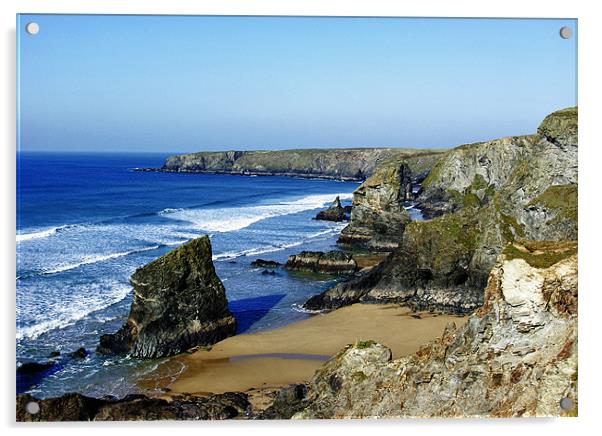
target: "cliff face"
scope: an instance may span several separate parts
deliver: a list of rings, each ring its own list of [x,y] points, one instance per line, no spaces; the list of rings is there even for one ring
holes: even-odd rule
[[[127,322],[117,333],[101,337],[98,351],[107,354],[129,353],[132,357],[155,358],[177,354],[198,345],[210,345],[236,333],[236,323],[228,309],[225,290],[213,267],[211,248],[208,236],[204,236],[190,241],[138,270],[133,274],[130,281],[134,288],[134,297]]]
[[[399,243],[405,227],[410,221],[409,215],[403,207],[403,201],[411,197],[411,171],[406,163],[398,165],[388,165],[379,167],[374,174],[365,181],[353,194],[353,203],[350,224],[342,231],[338,243],[363,244],[375,250],[389,250],[395,248]]]
[[[506,184],[519,162],[531,153],[537,136],[529,136],[509,137],[485,142],[463,145],[449,151],[438,161],[422,184],[423,191],[420,196],[418,206],[426,215],[431,217],[457,210],[465,205],[470,203],[481,204],[487,201],[495,190]]]
[[[577,269],[576,244],[530,242],[524,245],[512,245],[502,254],[490,275],[485,295],[485,303],[460,330],[451,325],[446,328],[441,338],[424,346],[415,354],[396,360],[391,360],[391,351],[383,345],[367,342],[348,346],[319,369],[311,382],[302,410],[294,418],[435,417],[463,417],[480,416],[495,417],[576,415],[576,408],[565,412],[560,409],[560,400],[566,397],[577,403]]]
[[[339,239],[339,243],[361,245],[376,251],[390,251],[398,247],[406,225],[410,222],[409,214],[404,209],[402,202],[413,199],[412,186],[428,172],[443,154],[439,153],[417,156],[395,157],[387,160],[380,164],[373,173],[353,194],[351,218],[348,226],[342,231]]]
[[[412,157],[418,162],[430,156],[437,155],[439,151],[385,148],[357,148],[353,149],[317,149],[269,151],[248,151],[202,152],[182,155],[172,156],[167,159],[161,170],[177,172],[198,172],[255,175],[278,175],[362,181],[372,174],[377,166],[382,162],[395,157]]]
[[[402,217],[397,217],[396,233],[403,226],[398,245],[376,276],[360,278],[324,292],[321,300],[329,303],[326,309],[360,301],[371,302],[402,302],[417,308],[469,313],[481,305],[487,277],[502,249],[509,243],[525,239],[562,241],[577,239],[577,109],[569,109],[548,115],[537,131],[546,133],[530,137],[507,138],[497,141],[461,147],[450,151],[438,162],[424,182],[426,186],[418,199],[422,205],[433,205],[442,216],[426,221],[409,223]]]

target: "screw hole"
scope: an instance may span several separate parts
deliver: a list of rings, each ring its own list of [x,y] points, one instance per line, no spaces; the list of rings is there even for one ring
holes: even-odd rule
[[[39,413],[40,409],[39,403],[31,401],[26,404],[25,408],[27,412],[33,415]]]
[[[35,35],[39,32],[40,28],[38,24],[39,23],[33,22],[29,22],[31,23],[27,23],[25,27],[26,32],[31,35]]]
[[[567,26],[562,26],[559,32],[562,39],[567,39],[571,38],[572,34],[572,30],[571,28]]]
[[[564,410],[569,410],[573,409],[574,405],[573,400],[567,397],[565,397],[561,399],[560,403],[560,407]]]

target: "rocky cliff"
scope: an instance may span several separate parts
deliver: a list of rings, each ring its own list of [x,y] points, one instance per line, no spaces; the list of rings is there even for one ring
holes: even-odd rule
[[[423,160],[439,154],[439,151],[386,148],[355,148],[351,149],[306,149],[271,151],[246,151],[202,152],[168,157],[160,170],[173,172],[212,173],[240,174],[245,175],[278,175],[360,181],[364,180],[373,173],[375,168],[382,162],[392,158],[407,158],[415,161],[417,166]]]
[[[372,342],[364,342],[348,346],[320,368],[316,373],[303,400],[295,399],[295,418],[438,417],[500,417],[577,415],[577,267],[576,244],[568,242],[557,243],[529,241],[524,244],[509,245],[490,274],[485,293],[485,304],[458,330],[453,324],[446,328],[441,338],[424,346],[414,354],[394,361],[388,347]],[[574,407],[564,412],[559,406],[563,398],[571,399]]]
[[[562,241],[577,239],[577,108],[552,113],[542,122],[535,136],[510,138],[457,148],[450,151],[438,162],[424,182],[425,188],[417,199],[424,205],[438,204],[439,217],[426,221],[409,222],[403,214],[390,219],[396,222],[391,228],[398,236],[398,246],[379,271],[325,291],[321,297],[310,300],[314,310],[318,301],[329,302],[322,308],[331,308],[360,301],[369,302],[402,302],[419,309],[443,310],[458,313],[468,313],[481,305],[487,277],[498,255],[508,243],[525,239]],[[398,192],[398,183],[388,181],[390,191]]]
[[[353,194],[351,217],[349,225],[341,232],[339,243],[345,244],[362,245],[374,251],[390,251],[399,246],[405,227],[410,221],[409,215],[404,208],[403,201],[414,200],[413,186],[422,181],[424,177],[441,157],[442,153],[431,153],[426,155],[408,157],[400,156],[391,158],[381,163],[374,172]]]
[[[155,358],[177,354],[198,345],[210,345],[236,333],[236,323],[229,310],[224,288],[214,269],[210,242],[208,237],[204,236],[188,242],[136,271],[130,280],[134,290],[134,296],[129,316],[125,324],[117,333],[102,336],[97,351],[107,354],[115,354],[127,353],[134,357],[145,358]]]

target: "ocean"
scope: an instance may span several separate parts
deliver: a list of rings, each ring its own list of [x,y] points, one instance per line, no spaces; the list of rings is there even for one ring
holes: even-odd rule
[[[206,234],[210,236],[216,270],[226,289],[230,308],[238,322],[238,333],[276,328],[311,316],[298,308],[307,298],[336,283],[337,277],[289,273],[279,269],[276,275],[264,275],[261,270],[249,265],[257,257],[285,262],[288,255],[304,250],[336,250],[336,238],[344,224],[313,220],[315,214],[339,196],[344,204],[350,204],[351,195],[358,183],[282,177],[252,177],[227,175],[136,172],[135,167],[160,167],[166,156],[161,154],[44,153],[19,153],[17,157],[17,261],[16,282],[17,296],[16,329],[17,362],[49,362],[52,351],[61,353],[42,377],[17,377],[17,391],[31,393],[42,398],[74,391],[94,396],[121,396],[135,391],[133,380],[156,366],[161,360],[143,361],[121,357],[98,356],[94,351],[101,334],[115,332],[127,318],[132,295],[128,279],[135,270],[188,240]],[[73,358],[68,354],[82,346],[89,352],[86,358]]]

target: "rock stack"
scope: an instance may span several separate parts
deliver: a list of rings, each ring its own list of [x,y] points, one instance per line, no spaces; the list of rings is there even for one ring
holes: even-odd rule
[[[229,310],[224,288],[214,269],[210,242],[208,237],[204,236],[193,240],[166,254],[135,272],[130,280],[134,290],[134,296],[128,319],[117,333],[102,336],[97,351],[106,354],[129,354],[134,357],[143,358],[156,358],[177,354],[196,346],[210,345],[236,333],[236,323]]]

